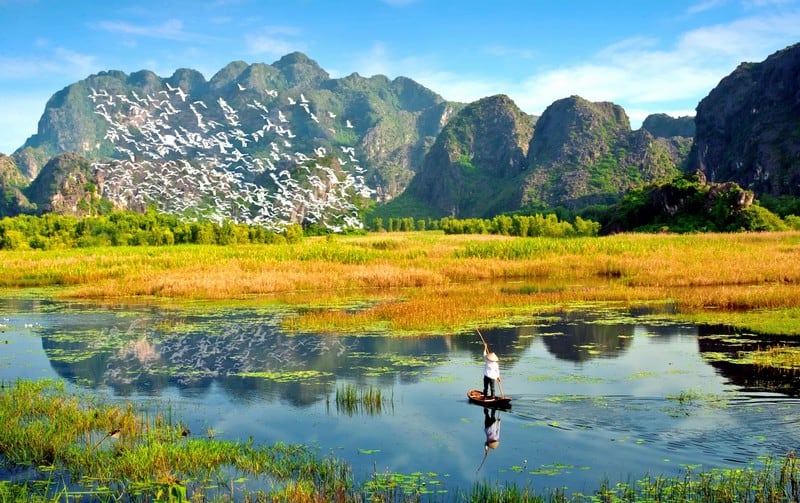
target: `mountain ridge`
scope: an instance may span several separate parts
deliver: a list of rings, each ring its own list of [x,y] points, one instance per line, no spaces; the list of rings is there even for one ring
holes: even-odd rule
[[[36,132],[12,155],[20,169],[28,178],[34,178],[45,162],[58,153],[74,152],[92,159],[114,156],[114,149],[110,142],[104,139],[105,123],[95,112],[89,99],[93,89],[104,89],[111,95],[131,93],[155,95],[169,87],[180,87],[195,100],[215,101],[221,97],[236,107],[244,107],[247,100],[255,98],[269,105],[271,101],[284,100],[291,93],[303,91],[314,97],[320,105],[334,113],[356,115],[365,120],[356,122],[357,134],[342,130],[328,138],[330,147],[336,142],[357,146],[365,134],[382,141],[381,148],[365,148],[368,181],[379,189],[378,199],[390,199],[406,188],[422,155],[454,108],[461,108],[461,104],[447,102],[437,94],[402,76],[390,81],[384,76],[362,77],[356,73],[334,80],[313,60],[301,53],[290,53],[272,64],[232,61],[207,80],[196,70],[178,69],[169,78],[162,78],[148,70],[140,70],[129,75],[117,70],[100,72],[68,86],[54,94],[47,103]],[[387,139],[384,130],[396,130],[396,134]],[[270,96],[267,92],[277,92],[277,96]],[[403,142],[393,140],[395,136]]]
[[[103,71],[64,88],[49,99],[36,132],[11,157],[24,177],[31,181],[54,155],[72,151],[94,160],[120,155],[104,137],[106,125],[87,98],[99,88],[112,93],[163,93],[179,87],[194,100],[224,100],[241,111],[243,127],[254,129],[262,119],[247,107],[254,102],[270,106],[300,94],[332,115],[353,117],[353,128],[329,128],[330,132],[315,126],[297,126],[296,148],[308,150],[312,144],[324,144],[330,152],[338,145],[358,148],[366,182],[375,189],[374,198],[383,209],[434,216],[490,216],[502,212],[551,210],[560,207],[575,211],[594,205],[610,205],[630,189],[699,169],[713,182],[735,182],[758,193],[799,193],[800,165],[790,160],[800,149],[800,90],[790,78],[800,59],[800,43],[773,54],[763,63],[742,63],[699,103],[697,118],[652,114],[634,131],[623,107],[610,102],[592,102],[575,95],[555,101],[538,117],[523,113],[507,95],[492,95],[470,103],[451,102],[407,77],[362,76],[355,72],[335,80],[312,59],[300,52],[287,54],[272,64],[232,61],[207,80],[198,71],[182,67],[165,79],[146,69],[128,75],[116,70]],[[760,91],[767,90],[755,124],[730,111],[737,100],[752,104]],[[778,145],[778,166],[768,154],[771,145]],[[247,155],[266,155],[262,147],[242,150]],[[731,144],[731,131],[738,138],[751,138],[739,145]],[[777,117],[780,128],[770,127]],[[10,181],[4,187],[19,186]],[[722,128],[726,135],[714,134]]]

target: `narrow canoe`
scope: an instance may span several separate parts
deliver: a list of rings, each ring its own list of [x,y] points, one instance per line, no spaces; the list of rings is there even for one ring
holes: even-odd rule
[[[467,395],[469,402],[477,404],[487,407],[500,408],[510,408],[511,404],[511,397],[506,396],[490,398],[485,397],[480,390],[473,389],[468,391]]]

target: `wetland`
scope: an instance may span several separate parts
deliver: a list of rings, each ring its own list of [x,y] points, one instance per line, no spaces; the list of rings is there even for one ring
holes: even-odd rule
[[[533,240],[490,237],[369,236],[307,242],[292,247],[174,248],[7,253],[4,258],[6,289],[0,301],[0,380],[7,384],[20,380],[64,382],[68,390],[110,403],[129,404],[149,418],[165,413],[194,438],[308,446],[318,454],[346,460],[357,484],[374,479],[376,473],[396,475],[433,495],[451,495],[480,483],[592,494],[604,481],[630,481],[649,476],[680,477],[687,472],[754,468],[792,453],[800,440],[797,370],[791,359],[763,359],[771,348],[792,356],[796,344],[800,238],[791,232],[765,236],[625,236],[587,240]],[[481,386],[482,346],[476,328],[500,357],[503,392],[513,397],[511,410],[499,412],[500,444],[485,452],[485,410],[466,401],[466,390]]]

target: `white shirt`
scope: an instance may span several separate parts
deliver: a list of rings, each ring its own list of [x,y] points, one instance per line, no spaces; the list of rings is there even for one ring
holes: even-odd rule
[[[499,365],[498,362],[489,360],[488,354],[485,349],[483,354],[485,362],[484,375],[492,379],[496,379],[500,377]]]
[[[486,442],[487,444],[494,441],[499,441],[499,435],[500,437],[499,428],[500,419],[498,418],[487,428],[485,428]]]

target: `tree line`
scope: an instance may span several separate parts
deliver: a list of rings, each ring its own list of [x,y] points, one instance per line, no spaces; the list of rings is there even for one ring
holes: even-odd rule
[[[102,215],[79,217],[49,213],[40,216],[22,215],[0,219],[0,249],[13,250],[111,246],[165,246],[183,244],[209,244],[222,245],[256,243],[262,244],[296,242],[310,235],[317,235],[327,231],[314,227],[290,226],[278,233],[256,225],[239,224],[229,221],[220,222],[187,222],[175,216],[151,211],[140,213],[128,211],[117,211]],[[597,235],[601,224],[577,217],[573,223],[561,220],[554,214],[538,215],[500,215],[490,219],[462,219],[450,218],[434,219],[390,218],[385,221],[375,218],[368,230],[378,232],[442,231],[446,234],[496,234],[525,237],[530,236],[565,237]]]
[[[260,226],[238,224],[228,221],[222,223],[181,221],[177,217],[152,211],[141,213],[120,211],[98,216],[78,217],[48,213],[40,216],[24,215],[3,218],[0,222],[0,249],[14,250],[23,249],[44,249],[103,246],[160,246],[182,244],[212,244],[223,245],[245,243],[268,243],[293,242],[302,239],[304,232],[300,225],[291,226],[280,232],[274,232]]]
[[[384,220],[380,218],[373,219],[370,230],[374,232],[386,231],[391,232],[424,231],[429,230],[440,230],[447,234],[495,234],[522,237],[564,237],[597,236],[600,230],[600,223],[578,217],[572,222],[561,220],[554,214],[544,214],[525,215],[516,214],[512,215],[498,215],[490,219],[473,218],[461,219],[449,217],[436,219],[388,218],[384,227]]]

